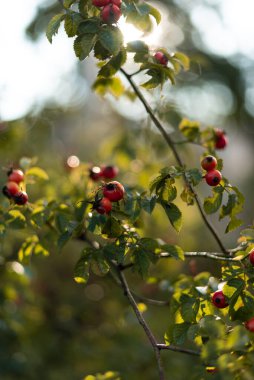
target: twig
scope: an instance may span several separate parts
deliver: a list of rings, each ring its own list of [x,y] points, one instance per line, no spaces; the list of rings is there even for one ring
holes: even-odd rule
[[[151,118],[155,125],[162,135],[167,144],[172,151],[178,164],[183,168],[184,165],[180,156],[171,138],[166,131],[163,126],[155,115],[152,109],[137,86],[133,80],[131,75],[128,74],[125,70],[121,68],[120,70],[129,82],[134,91],[140,100],[143,104],[147,112]],[[183,174],[185,182],[188,187],[191,191],[195,199],[198,208],[202,218],[204,222],[214,237],[217,242],[223,253],[227,254],[227,251],[222,242],[215,229],[206,216],[202,207],[201,201],[200,201],[198,196],[195,190],[185,174]]]
[[[157,347],[161,350],[168,350],[178,352],[184,353],[195,356],[200,356],[200,352],[198,351],[193,350],[177,346],[171,345],[161,344],[157,344]]]

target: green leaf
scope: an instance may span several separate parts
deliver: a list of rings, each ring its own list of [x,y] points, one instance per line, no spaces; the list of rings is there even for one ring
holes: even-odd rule
[[[126,50],[122,49],[118,54],[110,59],[100,70],[98,74],[98,76],[109,77],[115,74],[122,66],[125,63],[126,59]]]
[[[143,279],[144,278],[148,275],[148,272],[150,264],[150,254],[143,250],[144,249],[139,249],[135,249],[132,256],[134,260],[134,269],[136,269]]]
[[[70,8],[70,6],[77,0],[64,0],[63,4],[65,8]]]
[[[134,41],[132,41],[127,44],[127,51],[130,52],[146,54],[150,53],[149,52],[149,48],[147,44],[142,41],[138,40]]]
[[[174,343],[180,345],[184,344],[184,343],[187,338],[187,333],[190,326],[190,323],[189,323],[183,322],[185,323],[182,323],[174,325],[173,332],[173,339]]]
[[[196,317],[199,309],[199,305],[200,303],[199,299],[194,298],[183,293],[180,299],[181,303],[180,313],[181,312],[182,317],[185,322],[196,322]]]
[[[116,77],[105,78],[99,77],[98,77],[94,83],[93,88],[98,94],[103,96],[104,95],[109,92],[110,93],[117,98],[121,96],[124,92],[125,89],[120,78]]]
[[[152,7],[150,4],[146,4],[149,6],[149,14],[155,18],[157,24],[159,24],[161,21],[161,15],[157,8]]]
[[[76,55],[80,60],[84,60],[89,54],[93,48],[97,38],[97,35],[95,34],[85,34],[77,37],[74,42],[74,50]]]
[[[187,119],[183,119],[180,124],[179,127],[179,129],[184,136],[190,141],[192,141],[196,139],[199,136],[200,132],[200,123],[195,121],[191,121]]]
[[[162,251],[161,256],[163,256],[163,252],[165,252],[171,256],[176,259],[184,260],[184,253],[183,249],[179,246],[177,245],[163,244],[161,247]]]
[[[228,199],[228,200],[227,204],[222,206],[220,214],[220,219],[224,218],[226,216],[231,214],[236,204],[237,198],[236,194],[229,194]]]
[[[74,270],[74,280],[78,283],[87,283],[89,276],[90,265],[88,261],[87,262],[87,257],[81,257],[76,264]]]
[[[36,179],[47,180],[49,179],[48,174],[42,169],[38,167],[32,167],[26,171],[26,177],[35,177]]]
[[[118,237],[122,234],[123,230],[119,222],[113,217],[108,217],[108,218],[105,224],[102,229],[102,234],[108,235],[106,236],[109,238],[113,238]]]
[[[214,196],[205,198],[204,203],[204,209],[207,214],[211,214],[217,212],[221,205],[223,197],[223,193],[214,189],[213,190],[213,195]]]
[[[51,44],[53,36],[57,34],[61,23],[64,19],[65,18],[65,14],[61,13],[56,15],[50,20],[50,21],[47,27],[46,32],[47,39],[48,39]]]
[[[69,37],[74,37],[77,33],[78,27],[80,22],[83,20],[80,14],[75,12],[70,12],[66,14],[65,21],[64,25],[66,33],[68,36]]]
[[[171,58],[171,59],[176,60],[180,63],[185,70],[188,70],[190,65],[190,60],[188,56],[181,52],[177,52],[175,53],[174,53],[172,57]]]
[[[26,226],[26,219],[24,215],[19,210],[13,209],[8,212],[6,216],[6,221],[10,228],[19,229],[27,227]]]
[[[239,219],[235,218],[237,217],[232,217],[232,218],[228,224],[226,228],[225,233],[226,233],[230,232],[239,227],[243,224],[243,221]]]
[[[121,32],[117,27],[111,26],[106,26],[108,27],[103,27],[100,31],[98,36],[99,40],[103,47],[111,53],[111,54],[116,55],[118,54],[122,46],[123,42],[123,37]]]
[[[148,214],[152,214],[153,211],[155,207],[157,199],[157,197],[156,195],[152,195],[149,199],[149,197],[143,197],[141,200],[141,206]]]
[[[202,181],[203,177],[201,171],[199,169],[193,168],[195,169],[190,169],[186,171],[186,175],[188,179],[193,185],[194,186],[196,186]]]
[[[21,247],[18,252],[18,254],[19,260],[23,262],[28,263],[30,258],[32,254],[39,255],[48,256],[49,254],[48,250],[43,247],[41,243],[40,243],[37,235],[33,235],[33,236],[27,238],[23,243]]]
[[[81,22],[78,27],[78,33],[81,34],[97,34],[99,30],[99,26],[100,24],[98,18],[94,18],[96,19],[88,19],[84,21]]]
[[[179,232],[182,226],[182,214],[179,208],[173,203],[167,203],[162,201],[161,204],[164,209],[171,224],[177,232]]]
[[[184,188],[181,194],[180,195],[181,198],[188,206],[193,205],[194,205],[195,201],[194,202],[195,197],[194,199],[194,194],[192,192],[188,187],[184,187]]]

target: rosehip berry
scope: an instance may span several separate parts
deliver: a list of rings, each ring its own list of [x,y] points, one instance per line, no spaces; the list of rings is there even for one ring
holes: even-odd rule
[[[249,320],[244,323],[246,324],[244,324],[246,329],[252,332],[254,332],[254,317]]]
[[[201,160],[201,165],[204,170],[209,171],[210,171],[216,168],[217,164],[217,161],[215,157],[210,155],[209,155],[205,157],[204,157],[202,161]]]
[[[110,0],[92,0],[92,4],[97,7],[103,7],[109,4],[110,2]]]
[[[214,367],[206,367],[206,372],[210,373],[214,373],[218,372],[218,369],[217,368],[213,366]]]
[[[212,297],[212,302],[215,307],[220,308],[224,308],[228,306],[228,304],[226,300],[225,296],[221,290],[219,290],[215,292]]]
[[[107,184],[104,185],[102,191],[103,191],[103,195],[111,201],[114,202],[121,200],[123,198],[125,191],[123,185],[116,181],[112,181]]]
[[[205,178],[206,181],[209,186],[217,186],[220,182],[222,179],[222,174],[217,170],[211,170],[206,173]]]
[[[119,171],[117,167],[115,166],[104,166],[106,167],[102,167],[101,175],[105,178],[107,179],[111,179],[115,178],[118,174]]]
[[[15,204],[20,205],[25,205],[28,201],[28,196],[26,192],[24,191],[20,191],[13,197]]]
[[[166,55],[159,51],[160,52],[156,52],[154,55],[155,60],[159,63],[165,66],[168,64],[168,57],[167,59]]]
[[[89,169],[89,176],[93,181],[97,181],[101,178],[102,174],[101,168],[97,166],[95,166]]]
[[[226,136],[224,131],[219,129],[216,129],[215,132],[215,148],[218,149],[224,149],[227,145],[228,144],[228,140]]]
[[[254,249],[250,252],[249,257],[250,264],[251,263],[254,267]]]
[[[105,22],[107,24],[113,24],[117,22],[121,16],[121,11],[117,5],[113,4],[109,4],[104,7],[101,13],[101,17],[104,23]]]
[[[20,190],[18,184],[15,182],[6,182],[8,183],[4,186],[3,191],[2,189],[4,195],[5,195],[9,198],[11,198],[15,196]]]
[[[109,214],[112,209],[112,204],[110,200],[107,198],[105,197],[95,201],[93,205],[93,209],[97,211],[100,214]]]
[[[12,182],[16,182],[18,184],[23,181],[24,181],[24,174],[21,170],[17,169],[12,169],[8,174],[8,181]]]

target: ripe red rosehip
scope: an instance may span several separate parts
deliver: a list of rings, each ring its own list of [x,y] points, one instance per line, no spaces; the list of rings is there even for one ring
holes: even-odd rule
[[[209,171],[210,171],[216,168],[217,164],[217,161],[215,157],[210,155],[209,155],[205,157],[204,157],[202,161],[201,160],[201,165],[204,170]]]
[[[227,145],[228,144],[228,140],[226,136],[224,131],[219,129],[216,129],[215,132],[215,148],[218,149],[224,149]]]
[[[252,332],[254,332],[254,317],[249,320],[244,323],[246,324],[244,324],[246,329]]]
[[[93,205],[93,209],[97,211],[100,214],[109,214],[112,209],[112,204],[110,200],[107,198],[105,197],[95,201]]]
[[[17,169],[12,169],[8,174],[8,181],[12,182],[16,182],[18,184],[23,181],[24,181],[24,174],[21,170]]]
[[[13,197],[15,204],[20,205],[25,205],[28,201],[28,196],[26,192],[24,191],[20,191]]]
[[[205,178],[206,181],[209,186],[217,186],[220,182],[222,179],[222,174],[217,170],[211,170],[206,173]]]
[[[110,2],[110,0],[92,0],[92,4],[97,7],[103,7],[109,4]]]
[[[106,184],[102,187],[103,195],[111,201],[114,202],[121,200],[123,198],[125,191],[123,185],[116,181],[113,181]]]
[[[251,263],[254,267],[254,249],[250,252],[249,257],[250,264]]]
[[[95,166],[89,169],[89,176],[93,181],[97,181],[101,178],[102,174],[101,168],[97,166]]]
[[[18,185],[17,183],[12,181],[13,182],[7,182],[7,183],[3,189],[3,191],[4,195],[5,195],[9,198],[11,198],[15,196],[20,190]]]
[[[155,60],[159,63],[165,66],[168,64],[168,57],[167,59],[166,55],[159,51],[160,52],[156,52],[154,55]]]
[[[117,167],[115,166],[104,166],[106,167],[102,167],[101,173],[102,177],[106,178],[107,179],[111,179],[115,178],[118,174],[119,171]]]
[[[215,307],[220,308],[224,308],[228,306],[228,304],[226,300],[225,296],[221,290],[219,290],[215,292],[212,297],[212,302]]]
[[[210,373],[214,373],[218,372],[218,369],[217,368],[213,366],[214,367],[206,367],[206,372]]]
[[[101,15],[102,20],[107,24],[113,24],[117,22],[121,16],[121,11],[117,5],[113,4],[108,4],[110,5],[106,5],[102,10]]]

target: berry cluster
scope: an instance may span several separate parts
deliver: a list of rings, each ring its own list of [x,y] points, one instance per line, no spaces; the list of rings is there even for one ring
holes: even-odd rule
[[[118,175],[119,171],[117,167],[111,165],[105,166],[104,165],[100,167],[98,166],[94,166],[89,169],[89,176],[93,181],[97,181],[101,179],[107,180],[109,179],[113,179]]]
[[[21,184],[24,180],[24,173],[19,169],[11,169],[11,170],[7,172],[8,177],[8,181],[2,190],[3,194],[9,199],[14,201],[15,204],[20,205],[25,205],[28,201],[28,197],[27,193],[20,188],[20,182]]]
[[[104,23],[109,24],[114,24],[118,21],[122,14],[121,9],[120,10],[122,0],[92,0],[92,4],[97,7],[102,8],[101,13],[101,18]]]
[[[112,208],[112,202],[117,202],[124,198],[125,190],[122,184],[116,181],[113,181],[103,185],[101,189],[103,197],[100,197],[99,193],[96,194],[95,201],[94,200],[92,209],[97,211],[100,214],[108,214],[111,212]]]
[[[153,56],[156,62],[162,65],[167,66],[168,62],[168,58],[167,57],[163,52],[159,51],[155,53],[154,56]]]
[[[216,186],[220,183],[222,179],[222,175],[221,172],[215,169],[217,166],[217,161],[215,157],[210,155],[206,156],[205,156],[201,162],[201,165],[203,169],[207,171],[206,175],[204,177],[206,181],[206,183],[210,186]]]

